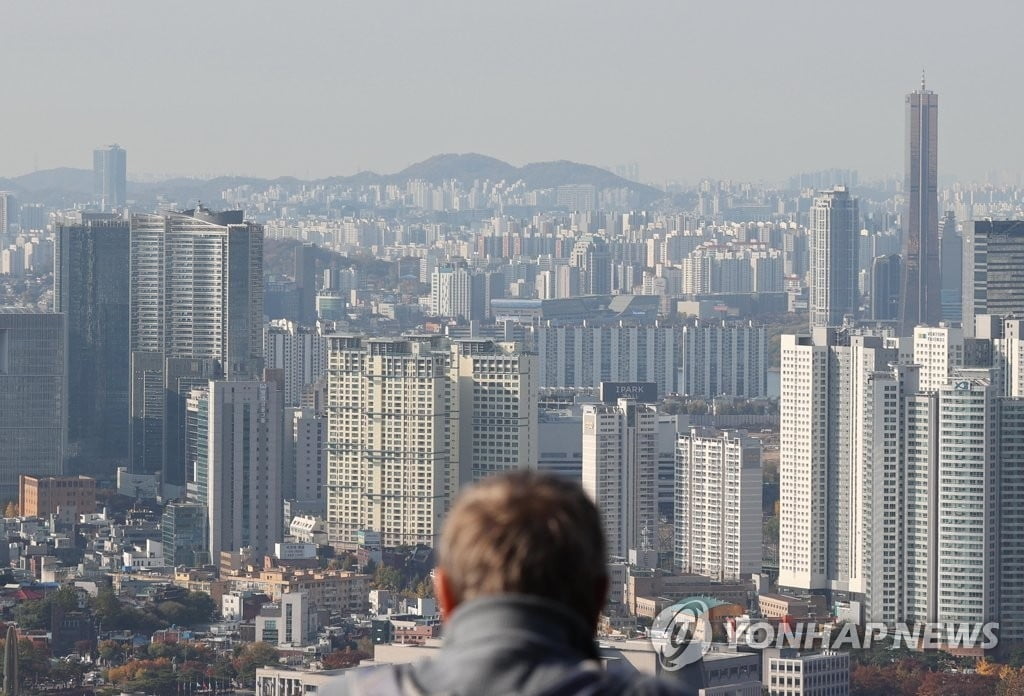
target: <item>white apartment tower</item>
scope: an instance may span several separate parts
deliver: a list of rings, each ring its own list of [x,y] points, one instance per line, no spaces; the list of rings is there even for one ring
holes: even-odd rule
[[[629,399],[621,399],[613,404],[588,404],[583,407],[582,474],[583,488],[600,510],[605,530],[608,552],[611,556],[626,557],[630,549],[652,548],[657,531],[658,415],[653,405],[639,403]]]
[[[303,327],[290,320],[281,319],[270,321],[264,328],[263,342],[264,352],[264,366],[268,369],[281,369],[284,373],[284,402],[286,407],[295,407],[300,405],[304,391],[313,385],[326,374],[327,340],[318,327],[312,328]]]
[[[431,276],[431,314],[438,317],[444,317],[456,319],[470,320],[472,311],[472,275],[467,268],[460,266],[443,266],[434,270]]]
[[[845,186],[838,186],[831,190],[822,192],[814,201],[810,214],[809,244],[810,248],[810,327],[840,327],[846,315],[856,314],[860,302],[857,283],[859,218],[857,199],[851,197]]]
[[[900,378],[894,377],[890,365],[898,360],[898,350],[886,346],[881,337],[856,336],[818,327],[812,337],[787,335],[781,337],[780,464],[780,586],[803,590],[850,592],[862,591],[864,566],[875,554],[895,552],[885,545],[894,543],[881,524],[895,524],[896,507],[886,507],[874,518],[861,493],[872,492],[869,498],[877,503],[883,502],[888,487],[897,485],[896,471],[885,468],[899,457],[896,446],[885,439],[898,437],[898,430],[887,430],[899,416],[893,390]]]
[[[676,456],[674,532],[675,565],[681,572],[703,575],[718,581],[737,580],[760,572],[762,557],[762,489],[761,442],[744,432],[720,432],[691,428],[690,433],[678,436]]]
[[[273,545],[282,540],[282,449],[281,436],[282,412],[279,392],[273,382],[241,381],[210,381],[207,388],[193,390],[187,402],[186,449],[193,473],[189,488],[190,500],[207,506],[210,559],[218,559],[221,551],[234,552],[243,547],[251,547],[258,556],[273,553]]]

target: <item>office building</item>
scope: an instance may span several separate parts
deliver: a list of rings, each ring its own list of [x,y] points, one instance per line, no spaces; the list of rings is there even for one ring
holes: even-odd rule
[[[800,651],[786,648],[781,650],[771,649],[762,655],[762,683],[766,693],[770,696],[848,696],[850,692],[850,653],[823,650],[819,651]]]
[[[93,150],[94,194],[103,211],[119,209],[123,208],[127,202],[126,191],[126,151],[116,144],[104,149]]]
[[[836,327],[842,325],[846,317],[858,315],[859,297],[857,282],[857,257],[859,226],[858,203],[849,193],[845,186],[838,186],[830,191],[823,191],[815,200],[811,209],[809,237],[810,257],[810,326]]]
[[[688,434],[681,434],[678,439],[676,459],[674,531],[675,566],[681,572],[701,575],[718,581],[739,580],[760,572],[762,557],[762,491],[761,442],[742,432],[720,432],[691,428]]]
[[[996,315],[1007,316],[1024,312],[1024,221],[1008,220],[982,220],[966,224],[966,233],[963,242],[964,255],[963,270],[963,326],[969,335],[973,335],[975,320],[980,315]]]
[[[189,485],[189,501],[205,505],[207,512],[209,539],[207,547],[211,559],[219,559],[222,551],[235,552],[244,547],[251,547],[257,556],[272,554],[274,544],[282,540],[282,412],[279,392],[272,383],[240,380],[236,381],[210,381],[205,389],[194,389],[187,401],[186,455],[192,470]]]
[[[896,321],[899,317],[899,307],[902,277],[902,258],[896,254],[876,256],[872,261],[871,270],[870,309],[870,318],[874,321]]]
[[[938,95],[926,88],[922,78],[921,89],[908,94],[906,98],[906,165],[904,191],[907,201],[905,225],[903,233],[903,289],[901,295],[901,333],[908,336],[917,325],[936,325],[941,317],[941,277],[937,270],[941,269],[938,227],[937,168],[937,133]]]
[[[83,476],[63,477],[21,475],[19,481],[19,512],[22,516],[33,517],[44,517],[61,512],[70,514],[72,518],[79,514],[89,514],[96,511],[96,481],[92,478]]]
[[[58,313],[46,313],[30,309],[0,308],[0,500],[15,500],[19,495],[19,476],[53,476],[63,473],[67,424],[67,357],[65,315]]]
[[[295,648],[309,645],[315,641],[318,625],[315,612],[305,592],[284,592],[276,602],[263,605],[259,614],[255,617],[256,641],[268,643],[283,648]]]
[[[68,221],[56,227],[54,288],[56,309],[67,317],[68,344],[74,348],[68,352],[68,470],[91,473],[107,481],[113,481],[117,467],[127,464],[129,453],[130,381],[129,320],[130,316],[129,255],[129,222],[123,218],[108,214],[82,213],[79,221]]]
[[[964,249],[963,240],[957,229],[956,215],[950,210],[944,216],[939,227],[940,244],[941,278],[940,298],[941,304],[941,317],[942,321],[958,322],[962,320],[963,309],[962,305]]]
[[[599,509],[605,530],[608,554],[612,556],[626,557],[630,549],[653,549],[658,523],[657,507],[658,415],[654,406],[620,398],[615,404],[586,404],[583,408],[582,476],[583,488]]]
[[[165,506],[161,519],[162,544],[166,562],[170,565],[176,566],[197,567],[211,562],[207,547],[209,539],[207,520],[207,507],[199,503],[180,501],[171,501]]]
[[[184,441],[182,403],[195,382],[221,376],[244,379],[258,376],[262,367],[263,341],[263,227],[244,221],[241,211],[214,212],[201,207],[186,212],[157,215],[134,215],[131,219],[130,264],[130,345],[132,353],[131,452],[133,472],[147,473],[161,472],[164,484],[180,489],[185,480],[185,464],[178,444]]]
[[[326,373],[327,341],[319,326],[311,328],[304,327],[289,320],[271,320],[264,328],[263,340],[265,369],[283,369],[284,379],[283,397],[285,407],[296,407],[301,404],[303,393],[314,386]]]

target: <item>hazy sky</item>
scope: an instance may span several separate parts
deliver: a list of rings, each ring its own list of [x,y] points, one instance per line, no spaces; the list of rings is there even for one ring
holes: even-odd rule
[[[644,180],[695,179],[702,176],[779,180],[797,171],[831,167],[858,168],[862,177],[901,173],[904,93],[918,85],[922,66],[927,68],[928,86],[940,94],[940,174],[981,179],[987,171],[1020,171],[1024,150],[1018,124],[1024,111],[1020,41],[1024,2],[732,0],[633,2],[522,0],[270,2],[246,0],[92,2],[6,2],[0,18],[2,64],[0,176],[59,166],[91,167],[91,149],[116,141],[129,151],[129,172],[320,177],[369,169],[388,173],[440,152],[481,152],[518,164],[564,158],[604,166],[637,161]]]

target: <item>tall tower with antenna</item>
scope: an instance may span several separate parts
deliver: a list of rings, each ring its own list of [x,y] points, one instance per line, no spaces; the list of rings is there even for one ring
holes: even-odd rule
[[[938,226],[937,169],[937,133],[938,95],[926,88],[925,75],[922,70],[921,88],[906,95],[906,160],[904,193],[907,201],[904,218],[903,241],[904,272],[901,293],[901,335],[912,335],[914,327],[920,324],[935,325],[941,320],[941,286]]]

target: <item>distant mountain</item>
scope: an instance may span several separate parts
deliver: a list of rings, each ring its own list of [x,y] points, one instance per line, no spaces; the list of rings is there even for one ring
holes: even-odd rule
[[[654,188],[625,179],[598,167],[566,161],[541,162],[518,167],[492,157],[473,153],[437,155],[412,165],[395,174],[383,175],[366,171],[350,176],[336,176],[308,182],[291,177],[268,179],[245,177],[219,177],[212,179],[177,178],[159,182],[128,182],[128,198],[136,200],[149,200],[161,196],[166,200],[186,204],[200,200],[213,202],[219,200],[222,190],[246,185],[261,187],[276,184],[286,188],[294,188],[306,183],[356,186],[382,183],[401,184],[413,179],[420,179],[436,184],[453,179],[466,183],[482,180],[514,182],[522,179],[529,188],[545,189],[565,185],[593,185],[599,188],[624,188],[636,192],[645,203],[664,197],[664,193]],[[46,200],[88,200],[93,191],[93,173],[89,169],[57,168],[0,180],[0,190],[8,190]]]
[[[6,186],[16,191],[30,192],[51,191],[58,191],[75,194],[83,193],[92,194],[94,183],[92,170],[62,167],[54,169],[42,170],[9,179],[0,180],[0,185]]]

